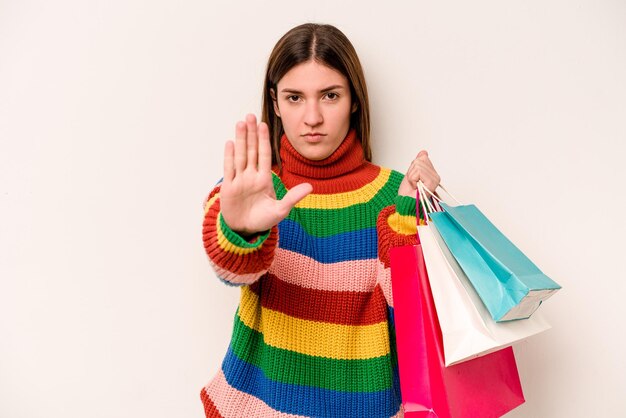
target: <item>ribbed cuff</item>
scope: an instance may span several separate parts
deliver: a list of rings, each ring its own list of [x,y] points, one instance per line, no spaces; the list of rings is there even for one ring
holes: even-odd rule
[[[400,215],[407,216],[416,216],[416,200],[414,197],[398,195],[395,199],[396,210]]]
[[[220,228],[225,238],[233,245],[241,248],[252,249],[260,248],[269,236],[270,234],[270,229],[256,236],[252,242],[247,240],[229,227],[224,220],[221,213],[219,215]]]

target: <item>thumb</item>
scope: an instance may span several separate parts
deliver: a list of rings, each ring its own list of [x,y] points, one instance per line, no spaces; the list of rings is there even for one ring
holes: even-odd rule
[[[422,156],[424,156],[428,157],[428,152],[425,150],[421,150],[418,154],[417,156],[418,158]]]
[[[286,193],[286,194],[280,201],[282,208],[288,211],[289,210],[310,193],[312,192],[313,188],[311,184],[307,183],[303,183],[295,186]]]

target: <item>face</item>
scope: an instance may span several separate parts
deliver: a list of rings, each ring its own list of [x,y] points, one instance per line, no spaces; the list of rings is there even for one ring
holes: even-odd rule
[[[311,60],[293,67],[278,82],[276,91],[272,90],[271,94],[274,99],[274,111],[281,120],[288,140],[298,153],[310,160],[322,160],[331,155],[339,146],[349,131],[350,125],[350,116],[356,109],[356,104],[352,105],[349,83],[346,77],[339,72],[329,67]]]

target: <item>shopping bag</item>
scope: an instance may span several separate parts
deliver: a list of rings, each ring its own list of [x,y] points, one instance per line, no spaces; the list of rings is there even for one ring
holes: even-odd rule
[[[418,225],[417,229],[421,244],[433,298],[442,334],[445,364],[447,366],[492,352],[551,328],[539,311],[530,318],[522,321],[511,321],[496,323],[486,309],[469,280],[452,255],[434,225],[427,219],[436,209],[430,202],[422,185],[418,183],[418,205],[426,215],[424,224]]]
[[[547,276],[484,216],[475,205],[464,205],[452,206],[440,201],[443,212],[431,213],[431,219],[452,254],[463,270],[494,320],[505,321],[529,318],[543,302],[562,287]]]
[[[445,364],[447,366],[489,353],[547,330],[551,327],[538,311],[526,320],[496,323],[488,312],[465,274],[451,254],[434,226],[430,224],[417,226],[431,289],[442,333]]]
[[[396,340],[402,401],[406,418],[482,418],[499,417],[523,403],[524,399],[512,347],[508,347],[446,368],[443,356],[442,337],[430,289],[421,245],[393,247],[390,254]]]

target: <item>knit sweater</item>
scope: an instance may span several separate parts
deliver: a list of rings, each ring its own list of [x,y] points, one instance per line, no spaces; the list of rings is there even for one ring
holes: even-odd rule
[[[218,373],[200,392],[207,417],[381,417],[402,416],[393,327],[393,312],[388,251],[391,246],[416,243],[415,199],[397,195],[403,174],[366,162],[356,131],[352,128],[337,150],[323,161],[311,161],[298,154],[283,134],[281,144],[282,172],[274,169],[273,178],[277,199],[282,198],[291,187],[303,182],[312,184],[313,192],[299,202],[279,224],[250,242],[231,230],[220,214],[219,183],[204,203],[203,241],[210,262],[218,277],[227,284],[241,286],[240,302],[235,316],[231,342]]]

